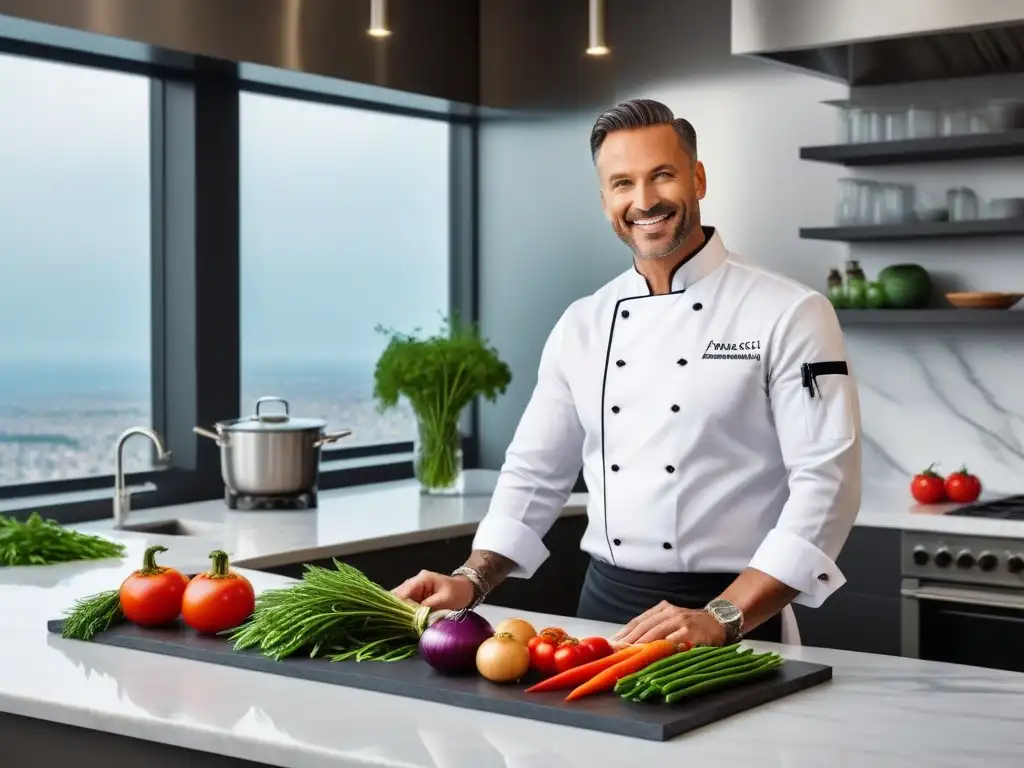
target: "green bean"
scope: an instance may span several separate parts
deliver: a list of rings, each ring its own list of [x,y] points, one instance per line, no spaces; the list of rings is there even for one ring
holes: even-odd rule
[[[631,691],[637,682],[644,682],[666,673],[671,669],[679,669],[710,657],[722,655],[726,653],[735,653],[736,646],[721,647],[699,646],[687,651],[676,654],[653,664],[637,672],[622,678],[617,683],[613,690],[622,695],[627,695],[626,691]]]
[[[664,669],[677,663],[681,660],[705,653],[715,649],[708,646],[698,646],[687,650],[679,652],[658,661],[652,663],[638,671],[622,678],[617,682],[621,683],[632,680],[639,679],[640,677],[659,670]]]
[[[701,695],[710,692],[730,687],[765,677],[779,669],[782,665],[782,660],[780,660],[758,666],[752,669],[702,682],[687,688],[668,694],[665,698],[665,704],[673,704],[684,698]]]
[[[735,646],[725,646],[727,647],[716,648],[711,652],[675,665],[669,668],[661,670],[645,678],[648,682],[661,678],[674,675],[686,669],[703,668],[709,664],[717,663],[724,659],[749,654],[752,649]]]
[[[753,669],[776,663],[775,658],[770,656],[721,667],[697,674],[687,674],[658,685],[660,692],[666,696],[674,692],[687,688],[691,685]]]
[[[722,665],[727,665],[744,662],[753,649],[746,648],[730,653],[716,654],[700,659],[698,663],[681,667],[650,679],[649,682],[659,685],[668,680],[677,679],[682,676],[712,668],[718,668]]]

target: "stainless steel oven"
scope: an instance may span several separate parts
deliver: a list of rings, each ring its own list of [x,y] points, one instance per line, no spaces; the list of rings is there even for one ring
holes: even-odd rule
[[[1024,541],[1017,539],[991,538],[907,531],[902,533],[901,652],[905,656],[929,660],[1024,672]]]

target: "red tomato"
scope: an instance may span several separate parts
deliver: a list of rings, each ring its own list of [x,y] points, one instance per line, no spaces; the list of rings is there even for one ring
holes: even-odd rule
[[[945,493],[951,501],[962,503],[970,503],[975,501],[979,498],[982,488],[980,481],[977,477],[969,473],[965,466],[958,471],[950,474],[945,481]]]
[[[608,641],[602,637],[595,636],[584,638],[580,641],[580,646],[585,648],[591,661],[600,659],[612,654],[612,649]]]
[[[242,575],[230,570],[227,553],[218,550],[210,553],[212,567],[209,572],[196,575],[189,583],[183,597],[182,615],[185,622],[198,632],[215,633],[237,627],[250,617],[255,607],[255,594],[251,583]]]
[[[559,674],[589,661],[589,651],[572,638],[569,639],[560,644],[554,654],[554,661],[555,671]]]
[[[530,663],[531,667],[541,673],[549,675],[555,673],[554,656],[558,644],[548,635],[542,633],[529,640],[527,644],[530,654]]]
[[[946,494],[943,479],[933,469],[934,463],[925,470],[914,477],[911,483],[911,493],[916,500],[923,504],[934,504],[945,500]]]
[[[560,643],[568,638],[568,633],[563,629],[556,627],[547,627],[542,629],[541,629],[538,635],[548,635],[556,644]]]
[[[176,569],[158,566],[155,560],[156,553],[168,551],[166,547],[157,545],[149,547],[145,550],[142,568],[134,572],[125,579],[120,588],[119,595],[122,612],[129,621],[142,626],[158,626],[168,624],[177,619],[181,612],[183,595],[188,584],[188,578]]]

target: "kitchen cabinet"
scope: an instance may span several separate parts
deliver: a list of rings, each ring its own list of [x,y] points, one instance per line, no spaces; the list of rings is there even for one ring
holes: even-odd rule
[[[559,518],[543,540],[552,554],[531,579],[508,578],[491,593],[487,603],[519,610],[570,616],[574,616],[590,557],[579,549],[587,521],[585,514]],[[344,556],[339,559],[359,569],[370,579],[390,589],[423,569],[447,574],[463,564],[471,551],[473,535],[457,537],[390,548]],[[304,569],[301,563],[262,570],[300,579]],[[326,559],[311,564],[331,568],[332,560]]]
[[[900,530],[855,526],[836,563],[848,581],[819,608],[794,605],[803,645],[900,656]]]
[[[166,743],[104,731],[102,724],[89,728],[2,712],[0,716],[0,741],[7,756],[0,764],[10,766],[72,766],[79,768],[176,768],[270,768],[269,764],[195,750]],[[153,713],[147,712],[144,716],[155,717]],[[218,726],[203,722],[201,726]],[[88,715],[81,719],[89,721]]]

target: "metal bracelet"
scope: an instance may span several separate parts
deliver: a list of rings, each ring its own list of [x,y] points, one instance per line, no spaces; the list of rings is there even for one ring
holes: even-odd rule
[[[451,575],[454,577],[461,576],[465,578],[470,582],[474,589],[475,596],[472,604],[466,610],[470,610],[476,607],[483,602],[489,592],[489,588],[486,581],[478,571],[468,566],[461,566],[453,571]]]

